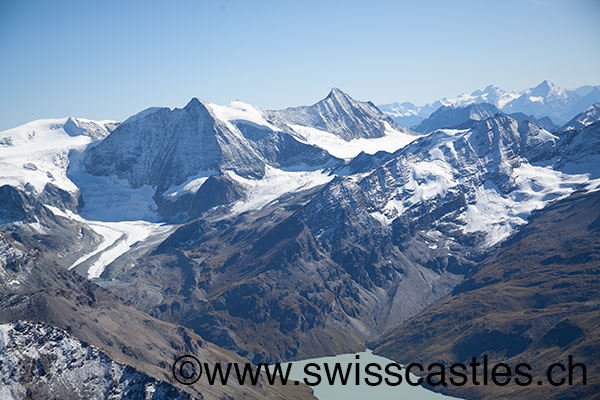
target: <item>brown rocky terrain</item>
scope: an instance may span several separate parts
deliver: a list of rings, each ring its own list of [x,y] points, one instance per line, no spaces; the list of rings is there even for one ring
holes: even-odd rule
[[[435,389],[460,397],[500,399],[509,398],[595,398],[600,388],[600,348],[600,192],[576,194],[537,213],[528,225],[498,248],[482,263],[480,268],[454,289],[451,295],[430,307],[374,343],[375,353],[406,363],[418,361],[424,364],[439,362],[447,365],[489,355],[491,363],[505,362],[513,366],[524,361],[532,366],[533,385],[526,387],[510,384],[506,386],[476,386],[471,384],[461,387],[436,387]],[[570,354],[576,362],[583,362],[587,369],[587,385],[581,385],[581,375],[576,375],[575,381],[579,385],[554,387],[546,382],[545,369],[555,362],[566,363]],[[538,387],[537,380],[541,380],[545,383]]]

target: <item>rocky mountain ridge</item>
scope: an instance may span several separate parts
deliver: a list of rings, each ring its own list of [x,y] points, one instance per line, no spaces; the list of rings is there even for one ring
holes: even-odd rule
[[[600,183],[600,123],[593,108],[573,119],[581,124],[550,132],[529,119],[514,118],[485,105],[441,109],[442,125],[423,135],[396,126],[371,103],[357,101],[335,89],[325,100],[299,110],[265,111],[239,101],[223,107],[194,99],[183,109],[152,108],[121,122],[106,138],[97,132],[101,124],[75,124],[74,120],[39,121],[2,133],[0,168],[10,171],[0,187],[0,198],[4,200],[0,224],[5,242],[0,280],[1,322],[30,319],[67,330],[74,337],[97,346],[113,360],[133,367],[158,380],[169,380],[163,362],[183,348],[214,360],[226,355],[256,362],[289,360],[355,351],[447,295],[480,264],[487,254],[527,223],[530,215],[577,191],[594,191]],[[141,334],[145,341],[124,338],[121,326]],[[250,391],[249,396],[277,395],[279,389]],[[287,396],[310,397],[305,387]],[[202,386],[202,396],[216,396],[212,389]],[[77,273],[103,285],[103,290]],[[158,349],[148,353],[142,346]]]

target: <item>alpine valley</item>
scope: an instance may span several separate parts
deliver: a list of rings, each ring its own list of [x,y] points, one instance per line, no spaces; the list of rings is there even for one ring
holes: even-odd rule
[[[0,398],[35,398],[46,392],[62,399],[105,398],[267,398],[314,399],[309,386],[234,385],[217,387],[202,378],[196,385],[183,386],[172,378],[171,365],[178,356],[191,353],[206,361],[272,363],[362,351],[368,344],[375,352],[400,362],[443,360],[449,363],[491,351],[500,360],[527,356],[551,362],[569,348],[592,370],[599,365],[598,294],[600,151],[600,86],[588,86],[566,91],[544,80],[537,88],[511,93],[493,86],[450,100],[446,99],[421,107],[406,103],[380,106],[356,100],[336,87],[314,105],[268,111],[239,101],[223,106],[192,98],[184,108],[149,108],[123,121],[94,121],[76,117],[38,120],[0,133]],[[492,386],[458,389],[448,386],[442,391],[465,398],[503,398],[510,390]],[[569,389],[579,398],[594,396],[597,379],[589,387]]]

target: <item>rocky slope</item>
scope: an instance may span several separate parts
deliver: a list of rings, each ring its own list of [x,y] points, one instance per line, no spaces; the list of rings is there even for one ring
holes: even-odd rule
[[[485,103],[475,103],[464,106],[442,106],[414,128],[417,132],[428,133],[438,129],[458,127],[471,121],[481,121],[502,112],[498,108],[491,104]],[[527,115],[523,113],[518,112],[507,115],[519,123],[530,122],[550,132],[559,131],[559,127],[553,123],[549,117],[537,118],[531,115]]]
[[[80,399],[129,399],[133,398],[146,399],[191,399],[191,395],[164,382],[158,381],[130,367],[113,361],[94,346],[90,346],[70,336],[67,332],[42,324],[25,321],[18,321],[14,323],[0,325],[0,396],[4,399],[41,398]]]
[[[548,117],[543,117],[537,118],[531,115],[528,115],[520,112],[508,114],[510,117],[521,123],[527,121],[529,121],[533,123],[550,132],[553,132],[559,130],[559,126],[558,126]]]
[[[600,254],[598,250],[600,242],[600,192],[586,194],[575,194],[546,208],[535,215],[529,223],[486,258],[448,297],[428,308],[376,342],[375,352],[400,362],[410,362],[418,360],[422,363],[442,362],[447,365],[489,355],[491,363],[504,362],[513,366],[520,362],[528,362],[532,367],[533,385],[528,387],[511,384],[503,387],[491,385],[437,388],[453,395],[468,398],[488,398],[492,399],[536,397],[571,398],[594,398],[600,383],[599,377],[595,374],[600,362],[600,352],[598,347],[600,316],[598,301],[600,294],[599,276]],[[574,355],[576,362],[583,362],[587,368],[587,386],[581,385],[580,370],[576,376],[576,386],[553,387],[546,382],[545,369],[555,362],[567,363],[568,355]],[[538,379],[547,383],[537,386]]]
[[[233,398],[312,398],[311,391],[304,386],[236,385],[210,385],[204,376],[193,386],[182,386],[173,380],[171,366],[176,357],[191,353],[204,362],[237,362],[243,364],[246,360],[203,339],[185,328],[158,320],[125,304],[117,296],[74,273],[44,261],[40,252],[31,252],[12,238],[0,235],[0,325],[25,320],[34,321],[64,330],[73,338],[94,346],[109,358],[111,362],[93,351],[83,354],[76,352],[65,352],[55,371],[60,376],[70,377],[75,372],[68,369],[84,359],[92,364],[119,369],[126,365],[124,372],[132,372],[131,367],[140,372],[139,381],[144,384],[129,388],[130,392],[127,398],[138,398],[157,380],[156,388],[169,389],[167,382],[190,394],[192,398],[217,399],[229,396]],[[30,379],[44,371],[39,369],[28,372],[8,368],[2,370],[1,380],[13,382],[18,398],[26,397],[28,388],[34,391]],[[72,388],[84,398],[90,393],[103,386],[102,377],[95,374],[90,379],[96,381],[71,381],[70,386],[64,387],[49,377],[48,389],[63,391]],[[0,352],[0,365],[14,361],[18,355],[6,348]],[[17,343],[27,340],[29,333],[16,330],[12,335]],[[49,365],[44,365],[53,355],[42,355],[41,360],[44,370],[49,370]],[[31,342],[30,354],[35,355],[36,346]],[[70,339],[66,340],[75,349],[78,345]],[[25,393],[23,397],[19,385],[23,386]]]

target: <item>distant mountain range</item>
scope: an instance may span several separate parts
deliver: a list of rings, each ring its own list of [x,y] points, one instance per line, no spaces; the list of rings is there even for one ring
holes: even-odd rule
[[[470,94],[463,94],[454,98],[444,98],[422,106],[417,106],[410,102],[386,104],[378,106],[382,111],[400,124],[409,127],[416,126],[442,106],[462,107],[470,104],[485,103],[491,104],[507,114],[521,113],[538,118],[549,117],[556,125],[562,125],[593,104],[600,102],[600,86],[585,85],[573,90],[563,89],[548,81],[543,81],[538,86],[518,92],[510,92],[496,86],[490,85],[483,89],[474,91]]]
[[[585,109],[560,128],[533,109],[503,111],[523,96],[490,88],[433,111],[416,126],[419,132],[405,128],[368,101],[358,101],[337,88],[314,105],[269,111],[238,101],[223,107],[193,98],[184,108],[149,108],[121,122],[70,118],[39,120],[0,133],[0,324],[12,343],[19,343],[17,336],[51,335],[55,346],[38,357],[42,362],[65,343],[77,350],[81,341],[96,346],[89,363],[116,372],[97,384],[121,397],[126,387],[110,385],[123,377],[124,365],[133,367],[142,386],[207,398],[311,398],[310,390],[303,385],[282,388],[231,386],[223,393],[203,380],[195,387],[183,387],[172,379],[169,364],[179,352],[199,354],[204,358],[260,362],[286,361],[362,350],[368,341],[376,341],[470,282],[503,243],[513,241],[536,214],[571,196],[594,192],[600,188],[600,124],[597,104]],[[526,95],[560,105],[575,96],[537,87]],[[27,391],[27,375],[12,374],[11,387]],[[18,363],[22,358],[13,351],[0,353],[0,361]],[[559,254],[565,260],[575,254],[575,247]],[[58,382],[70,371],[53,371]],[[24,340],[34,352],[41,343]],[[48,380],[47,386],[69,390]],[[42,324],[18,325],[27,320]]]

